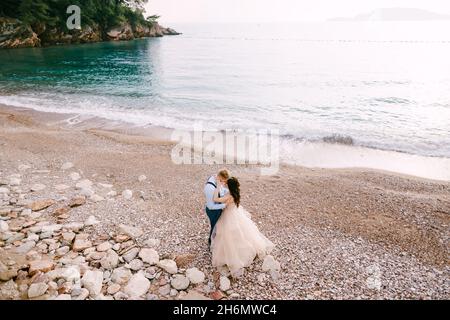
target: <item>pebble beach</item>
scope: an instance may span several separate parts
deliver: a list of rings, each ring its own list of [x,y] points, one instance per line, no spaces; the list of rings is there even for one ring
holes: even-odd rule
[[[275,176],[260,176],[258,166],[232,165],[227,168],[241,180],[242,205],[249,211],[260,230],[277,246],[271,255],[256,261],[237,279],[212,268],[207,240],[210,225],[204,210],[203,184],[206,178],[222,167],[214,165],[176,165],[169,159],[173,143],[144,135],[132,134],[124,130],[106,130],[100,126],[80,127],[68,125],[62,115],[48,114],[1,105],[0,110],[0,299],[113,299],[117,300],[136,299],[160,300],[169,299],[292,299],[450,299],[450,266],[448,257],[450,232],[450,183],[367,169],[315,169],[283,165]]]

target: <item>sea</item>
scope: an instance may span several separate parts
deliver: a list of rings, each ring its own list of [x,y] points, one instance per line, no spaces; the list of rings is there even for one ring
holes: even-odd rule
[[[183,35],[115,42],[5,50],[0,50],[0,104],[51,112],[76,114],[85,119],[94,117],[144,128],[154,126],[191,131],[198,123],[207,131],[273,130],[280,138],[282,162],[310,167],[331,168],[361,167],[385,170],[428,178],[450,181],[450,32],[450,22],[428,21],[424,22],[339,22],[274,24],[169,24]]]

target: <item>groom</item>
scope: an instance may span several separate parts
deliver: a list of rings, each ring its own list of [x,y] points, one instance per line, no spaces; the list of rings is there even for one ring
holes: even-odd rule
[[[225,207],[225,204],[215,203],[213,199],[215,190],[218,184],[223,186],[227,181],[229,179],[230,175],[228,171],[224,169],[220,171],[215,175],[212,176],[208,179],[204,188],[204,191],[206,199],[206,213],[210,221],[211,228],[210,230],[208,242],[211,246],[211,236],[214,228],[222,213],[222,211]],[[219,190],[219,195],[220,197],[224,195],[224,191],[222,187]]]

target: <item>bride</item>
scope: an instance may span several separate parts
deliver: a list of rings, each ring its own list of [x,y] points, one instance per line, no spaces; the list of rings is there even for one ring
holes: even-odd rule
[[[221,216],[214,229],[211,243],[212,259],[213,266],[219,268],[226,266],[232,275],[236,275],[245,267],[251,265],[256,257],[262,258],[274,248],[274,244],[261,233],[256,225],[251,219],[250,215],[240,204],[240,185],[238,179],[233,177],[227,180],[226,186],[230,192],[223,197],[219,197],[219,191],[220,187],[218,184],[214,194],[214,201],[226,204]]]

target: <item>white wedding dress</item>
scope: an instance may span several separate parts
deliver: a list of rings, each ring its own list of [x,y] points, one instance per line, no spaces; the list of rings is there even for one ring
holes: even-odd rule
[[[212,256],[212,265],[217,268],[222,268],[226,266],[233,276],[238,274],[242,269],[251,265],[256,257],[263,258],[274,248],[274,244],[261,233],[256,224],[252,221],[249,213],[241,206],[237,207],[233,202],[225,208],[213,231],[211,246]]]

